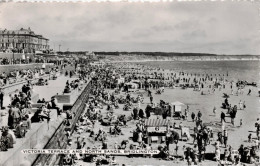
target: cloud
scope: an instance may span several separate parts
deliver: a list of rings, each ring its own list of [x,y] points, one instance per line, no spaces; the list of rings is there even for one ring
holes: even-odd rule
[[[203,30],[197,29],[199,30],[195,30],[188,33],[183,34],[183,38],[185,39],[194,40],[205,38],[207,36],[205,31]]]
[[[50,39],[51,47],[55,44],[57,50],[57,45],[61,44],[63,49],[77,50],[112,51],[157,51],[204,52],[226,54],[240,54],[244,53],[253,54],[259,54],[259,21],[258,10],[253,3],[247,2],[211,2],[151,3],[93,3],[0,3],[0,22],[1,28],[14,29],[26,28],[31,27],[32,30]]]

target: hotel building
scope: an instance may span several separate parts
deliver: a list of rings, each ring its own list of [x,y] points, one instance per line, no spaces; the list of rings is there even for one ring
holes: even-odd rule
[[[46,38],[41,35],[35,34],[30,28],[26,29],[22,28],[19,30],[6,30],[8,29],[1,30],[0,28],[0,52],[8,52],[23,53],[21,52],[28,53],[34,53],[39,51],[42,52],[46,52],[46,54],[49,50],[49,39]]]

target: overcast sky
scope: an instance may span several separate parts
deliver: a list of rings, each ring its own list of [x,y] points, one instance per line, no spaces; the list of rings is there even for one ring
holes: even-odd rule
[[[57,51],[60,43],[62,51],[68,50],[109,51],[152,51],[175,52],[193,52],[206,53],[229,54],[260,54],[260,14],[258,10],[259,3],[253,2],[190,2],[128,3],[124,2],[118,3],[16,3],[0,3],[0,28],[12,29],[12,30],[29,27],[36,33],[41,34],[50,39],[50,47],[55,47]]]

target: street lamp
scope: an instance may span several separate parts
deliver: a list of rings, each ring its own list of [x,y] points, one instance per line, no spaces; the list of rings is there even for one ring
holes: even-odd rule
[[[13,64],[15,64],[14,53],[15,49],[13,47],[12,51],[13,55]]]

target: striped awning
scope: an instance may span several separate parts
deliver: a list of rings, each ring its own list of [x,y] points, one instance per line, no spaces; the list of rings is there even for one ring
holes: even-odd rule
[[[150,127],[163,126],[168,126],[169,123],[170,125],[170,122],[168,120],[164,119],[148,119],[146,120],[145,121],[144,126]]]

